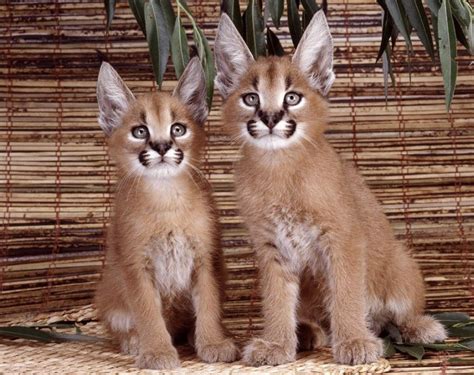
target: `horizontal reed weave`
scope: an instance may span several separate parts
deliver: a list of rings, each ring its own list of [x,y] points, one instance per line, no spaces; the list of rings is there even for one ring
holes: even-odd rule
[[[102,270],[106,227],[115,182],[113,165],[108,159],[103,135],[98,126],[95,86],[101,59],[107,58],[137,94],[155,89],[146,43],[125,1],[119,2],[111,31],[106,34],[103,1],[82,2],[70,0],[8,1],[0,3],[0,183],[0,218],[2,222],[0,245],[0,315],[4,317],[23,311],[55,311],[89,304]],[[327,135],[331,142],[346,158],[354,160],[382,204],[398,237],[409,245],[422,268],[426,281],[429,312],[455,310],[474,314],[472,274],[474,234],[474,72],[470,57],[460,48],[458,85],[451,111],[446,113],[440,68],[430,61],[419,41],[414,40],[414,55],[408,58],[401,39],[396,46],[395,87],[390,88],[387,100],[384,95],[382,67],[375,60],[381,36],[380,8],[370,0],[332,0],[329,5],[328,17],[335,44],[336,82],[330,94],[331,122]],[[219,111],[222,102],[217,92],[206,128],[209,138],[203,169],[213,185],[221,216],[223,243],[229,275],[225,308],[226,324],[237,337],[243,338],[262,327],[254,258],[236,204],[233,188],[233,165],[239,149],[223,134]],[[218,1],[200,0],[187,2],[212,44],[218,19]],[[171,64],[166,73],[163,90],[170,91],[176,84]],[[291,43],[286,27],[276,31],[289,51]]]

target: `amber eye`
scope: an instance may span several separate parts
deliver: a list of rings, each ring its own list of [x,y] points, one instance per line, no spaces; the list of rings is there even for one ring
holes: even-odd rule
[[[149,131],[147,127],[143,125],[139,125],[141,126],[137,126],[132,129],[132,136],[138,139],[145,139],[149,137]]]
[[[259,98],[258,94],[254,93],[248,93],[250,94],[246,94],[243,98],[244,103],[249,106],[257,106],[259,103]]]
[[[178,123],[171,125],[171,135],[174,137],[180,137],[187,133],[186,132],[187,130],[185,125]]]
[[[301,101],[302,97],[303,96],[295,92],[288,92],[285,96],[284,100],[286,104],[292,106],[296,105]]]

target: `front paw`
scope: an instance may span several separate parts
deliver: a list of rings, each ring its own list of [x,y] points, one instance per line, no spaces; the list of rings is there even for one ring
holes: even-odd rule
[[[333,345],[333,354],[336,361],[343,364],[354,365],[375,362],[383,355],[383,347],[382,342],[380,339],[373,337],[367,337],[369,338],[355,339],[346,341]]]
[[[163,370],[167,370],[174,369],[180,367],[180,363],[177,350],[173,347],[168,350],[162,350],[148,351],[142,352],[139,356],[137,360],[137,366],[141,368],[150,369]]]
[[[216,362],[232,362],[237,360],[239,353],[238,348],[230,338],[226,338],[225,340],[215,343],[211,343],[198,346],[197,353],[198,355],[203,361],[211,363]]]
[[[277,365],[287,363],[295,360],[296,351],[296,347],[291,348],[287,348],[280,344],[275,342],[271,342],[258,338],[253,340],[245,347],[243,357],[244,362],[252,366],[273,365]]]

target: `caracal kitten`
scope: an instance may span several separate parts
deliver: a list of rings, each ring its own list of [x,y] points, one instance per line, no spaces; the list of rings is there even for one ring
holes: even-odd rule
[[[115,70],[107,63],[102,64],[98,79],[97,93],[100,112],[99,122],[108,138],[110,153],[117,165],[118,179],[113,217],[109,230],[104,275],[97,292],[96,301],[100,317],[110,331],[120,342],[122,351],[138,355],[137,363],[141,368],[168,369],[178,367],[180,362],[173,343],[189,335],[200,358],[207,362],[234,361],[239,353],[233,341],[226,336],[221,321],[221,300],[223,289],[223,263],[219,237],[218,216],[211,195],[211,188],[197,167],[205,139],[203,125],[207,115],[204,74],[198,58],[192,58],[172,95],[161,92],[148,94],[136,99]]]
[[[446,334],[441,324],[423,313],[425,300],[423,280],[418,267],[402,244],[396,241],[380,205],[359,174],[351,165],[341,160],[323,135],[328,115],[328,106],[324,98],[334,81],[332,40],[324,14],[319,11],[308,26],[293,57],[271,57],[254,59],[229,17],[222,14],[215,44],[215,55],[217,72],[216,84],[225,101],[222,110],[224,125],[233,138],[241,144],[242,156],[236,165],[235,182],[239,205],[254,246],[259,267],[265,324],[261,338],[253,339],[244,351],[244,360],[251,365],[276,365],[294,360],[298,345],[300,349],[312,349],[325,343],[324,332],[328,332],[336,361],[347,364],[357,364],[375,361],[382,355],[382,342],[377,336],[388,323],[397,325],[405,341],[426,343],[445,339]]]

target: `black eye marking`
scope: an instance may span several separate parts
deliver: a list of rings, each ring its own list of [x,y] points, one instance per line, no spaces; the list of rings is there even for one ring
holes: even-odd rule
[[[252,85],[256,92],[257,90],[258,92],[258,85],[259,81],[257,76],[253,77],[252,81]]]
[[[145,166],[145,167],[149,166],[150,162],[151,162],[150,157],[147,151],[145,150],[140,153],[138,158],[141,164]]]
[[[171,109],[170,112],[171,121],[174,122],[176,117],[176,112],[175,114],[174,110]]]
[[[290,88],[292,84],[292,80],[290,76],[287,76],[285,82],[285,87],[286,87],[285,89],[286,91]]]
[[[145,111],[141,111],[140,114],[140,120],[142,124],[146,124],[147,123],[146,118],[146,113]]]
[[[148,128],[144,125],[140,125],[132,128],[131,132],[133,136],[134,137],[138,139],[146,139],[150,136]]]
[[[247,123],[247,129],[250,135],[255,138],[257,136],[257,132],[256,130],[257,126],[256,125],[255,126],[256,122],[255,120],[249,120]]]

